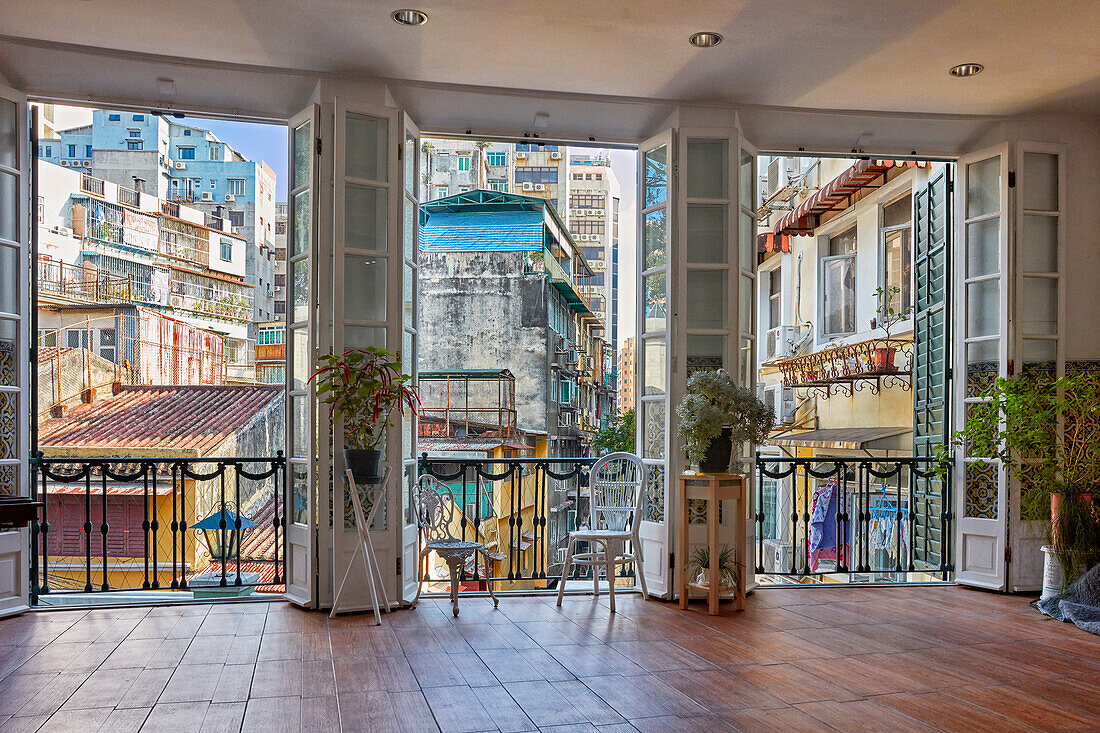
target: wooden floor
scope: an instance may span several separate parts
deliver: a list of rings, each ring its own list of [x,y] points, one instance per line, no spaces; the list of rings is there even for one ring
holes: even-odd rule
[[[461,616],[454,620],[445,601],[424,601],[417,609],[393,613],[377,628],[366,615],[330,620],[281,603],[34,613],[0,622],[0,732],[12,731],[350,731],[577,731],[928,730],[987,731],[1100,729],[1100,638],[1039,616],[1025,599],[946,588],[762,590],[750,597],[748,611],[712,617],[634,596],[618,597],[618,614],[610,615],[605,598],[570,597],[560,611],[549,598],[504,598],[495,612],[486,598],[463,598]]]

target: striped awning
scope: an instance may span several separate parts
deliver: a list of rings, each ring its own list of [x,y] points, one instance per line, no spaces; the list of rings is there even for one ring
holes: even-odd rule
[[[877,188],[889,178],[892,170],[897,173],[909,168],[929,166],[928,161],[860,159],[855,163],[784,216],[773,229],[775,235],[811,235],[822,222],[822,216],[830,212],[840,212],[857,202],[866,190]]]

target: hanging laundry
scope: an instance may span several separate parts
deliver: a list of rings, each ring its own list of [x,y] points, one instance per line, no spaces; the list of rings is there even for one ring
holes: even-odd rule
[[[820,560],[836,560],[838,556],[838,545],[836,533],[837,526],[836,521],[838,498],[837,484],[834,478],[829,481],[815,486],[808,541],[810,571],[817,572]]]

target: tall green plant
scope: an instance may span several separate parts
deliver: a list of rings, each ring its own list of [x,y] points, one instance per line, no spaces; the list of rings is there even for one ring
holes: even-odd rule
[[[330,420],[343,422],[344,447],[350,449],[376,449],[383,440],[386,429],[392,426],[391,418],[395,410],[403,414],[407,406],[414,414],[419,404],[419,397],[409,384],[411,377],[402,373],[400,361],[396,355],[382,348],[369,347],[360,349],[349,349],[339,356],[331,354],[319,358],[323,366],[309,378],[318,382],[317,393],[319,400],[330,406]]]
[[[1011,379],[1000,378],[982,393],[983,400],[969,405],[966,424],[939,453],[945,459],[952,447],[965,446],[966,455],[1001,461],[1013,477],[1021,483],[1021,514],[1024,519],[1039,520],[1051,519],[1048,537],[1064,569],[1067,583],[1072,581],[1076,567],[1090,567],[1100,560],[1100,380],[1083,371],[1058,379],[1047,371],[1034,370]],[[1051,517],[1051,495],[1060,495],[1057,512]]]
[[[698,370],[687,379],[687,392],[676,409],[680,419],[679,434],[684,441],[683,451],[690,461],[698,462],[703,459],[711,442],[722,435],[723,428],[731,428],[733,452],[731,458],[730,470],[738,473],[744,469],[738,448],[745,443],[759,445],[767,438],[774,426],[775,416],[773,411],[749,389],[734,383],[727,371],[721,370]]]
[[[633,452],[635,445],[635,410],[631,408],[625,412],[614,416],[606,427],[597,432],[592,441],[593,446],[604,453],[619,452]]]

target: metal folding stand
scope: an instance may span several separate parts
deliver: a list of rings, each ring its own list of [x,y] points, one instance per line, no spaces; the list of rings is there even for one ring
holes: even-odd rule
[[[367,577],[372,606],[376,619],[376,626],[381,624],[379,597],[380,590],[386,613],[390,612],[391,606],[372,543],[370,531],[379,508],[386,499],[386,491],[391,472],[388,466],[378,486],[370,512],[365,519],[357,485],[350,469],[346,471],[358,537],[355,550],[335,596],[329,618],[334,618],[339,611],[340,598],[355,565],[357,556],[361,556]]]

